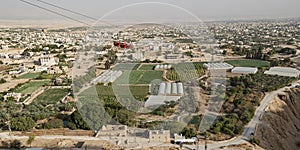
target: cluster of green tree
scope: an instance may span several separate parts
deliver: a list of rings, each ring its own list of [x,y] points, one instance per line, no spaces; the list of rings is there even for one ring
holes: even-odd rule
[[[120,103],[116,98],[117,97],[107,96],[102,96],[104,97],[100,97],[104,104],[104,108],[111,118],[118,122],[122,124],[125,124],[129,126],[132,126],[136,124],[135,119],[135,117],[136,113],[132,111],[128,110],[128,108],[126,108],[122,105]],[[128,107],[132,105],[133,104],[128,104],[127,103]]]
[[[175,107],[178,103],[179,102],[171,101],[169,102],[165,102],[165,104],[158,107],[158,108],[151,112],[151,114],[155,115],[164,116],[168,116],[172,115],[175,111],[174,107],[175,109]]]
[[[279,76],[266,75],[261,72],[259,72],[256,74],[246,75],[238,77],[234,77],[230,78],[229,82],[231,87],[227,94],[229,95],[236,94],[240,92],[242,92],[242,94],[250,94],[254,92],[266,92],[273,91],[277,89],[281,88],[285,86],[289,83],[295,80],[295,78]]]
[[[273,66],[290,66],[292,63],[293,65],[293,63],[290,58],[284,58],[283,60],[273,59],[270,60],[270,65]]]
[[[26,147],[24,146],[23,146],[21,141],[17,139],[13,139],[15,140],[10,141],[12,140],[8,141],[2,140],[1,143],[1,148],[7,149],[8,147],[8,149],[19,150],[22,148]],[[29,142],[26,143],[29,144],[30,146],[31,142],[30,145]]]
[[[197,133],[198,132],[194,129],[196,128],[190,127],[186,127],[179,133],[185,136],[187,138],[189,138],[196,137]]]
[[[108,54],[104,55],[105,58],[106,56],[108,60],[106,61],[104,65],[105,65],[105,69],[109,69],[112,64],[116,64],[115,63],[118,57],[116,54],[116,51],[113,51],[112,50],[108,51]]]
[[[144,38],[154,38],[156,36],[152,35],[145,35],[145,34],[141,36]]]
[[[246,54],[248,50],[249,49],[244,48],[246,47],[232,46],[224,45],[224,47],[223,45],[221,49],[226,48],[232,48],[232,51],[235,53],[233,54],[240,55],[246,55]]]
[[[157,125],[162,123],[162,121],[149,121],[151,122],[147,121],[144,121],[138,124],[139,129],[140,128],[152,128],[156,126],[157,126]]]
[[[33,129],[34,125],[35,127],[35,122],[31,117],[17,116],[19,117],[15,117],[11,119],[10,125],[12,130],[19,131],[26,131],[32,129]]]
[[[89,130],[90,128],[87,124],[82,117],[82,116],[78,110],[77,110],[75,111],[71,114],[71,115],[68,120],[68,127],[73,130],[78,129]]]
[[[39,129],[47,129],[62,128],[64,126],[63,121],[63,120],[56,118],[51,118],[53,119],[49,119],[47,122],[37,126],[36,128]]]
[[[176,39],[176,42],[183,43],[193,43],[193,39],[186,38],[188,39]]]
[[[0,84],[2,84],[6,82],[6,80],[2,78],[0,80]]]
[[[223,116],[218,119],[211,128],[211,132],[215,134],[224,133],[229,135],[232,136],[242,133],[244,128],[243,125],[249,120],[243,120],[239,118],[238,114],[234,114],[236,113],[227,116]]]
[[[232,136],[239,134],[243,131],[243,127],[251,120],[255,112],[255,108],[259,105],[260,101],[263,97],[263,92],[267,92],[276,90],[285,86],[296,79],[294,78],[266,75],[260,72],[252,75],[246,75],[238,77],[232,77],[229,79],[229,83],[226,94],[225,101],[222,108],[221,112],[229,115],[222,116],[211,126],[210,131],[211,133],[216,134],[222,133]]]
[[[260,144],[260,140],[254,137],[252,138],[248,141],[252,144],[256,144],[259,145]]]
[[[233,50],[235,48],[235,46],[234,48],[232,44],[222,44],[224,45],[220,45],[220,49],[233,49],[231,50],[235,51],[239,51],[238,50]]]
[[[1,111],[0,116],[0,124],[2,129],[10,129],[18,131],[26,131],[35,128],[43,129],[46,128],[58,128],[62,127],[62,121],[58,117],[62,111],[69,111],[73,110],[74,107],[76,107],[74,102],[66,103],[57,103],[56,101],[52,101],[45,99],[47,100],[36,100],[34,101],[29,105],[16,104],[15,102],[10,100],[11,101],[0,102],[0,106],[3,111]],[[50,119],[47,123],[39,125],[34,124],[39,120],[43,120],[41,119]],[[68,91],[64,91],[64,93],[66,92]]]
[[[59,54],[55,56],[59,58],[59,62],[66,62],[65,59],[67,58],[66,54]]]
[[[192,116],[189,121],[188,124],[188,126],[184,128],[183,129],[180,133],[181,134],[188,138],[196,137],[197,133],[198,134],[197,132],[199,128],[201,121],[203,117],[203,115],[194,115],[196,116]]]
[[[16,104],[14,100],[7,100],[4,102],[5,101],[0,101],[0,109],[1,107],[0,116],[0,128],[5,129],[9,129],[10,131],[10,125],[9,123],[11,119],[18,116],[17,114],[18,110],[19,112],[22,106],[17,104]],[[1,93],[1,95],[5,95],[5,93]]]
[[[33,109],[33,107],[25,109],[18,113],[18,110],[20,110],[20,105],[17,105],[13,103],[8,103],[10,104],[5,104],[4,108],[9,106],[11,108],[5,112],[1,112],[0,115],[1,119],[0,120],[0,124],[3,130],[4,129],[11,128],[12,130],[17,131],[27,131],[34,128],[41,129],[48,129],[59,128],[64,127],[63,120],[67,121],[69,122],[67,126],[65,126],[71,129],[81,129],[88,130],[90,129],[82,118],[78,111],[73,112],[70,116],[68,116],[61,118],[59,112],[64,110],[66,108],[62,108],[60,107],[64,107],[60,105],[56,106],[61,108],[62,109],[52,111],[50,110]],[[37,125],[35,124],[37,120],[46,119],[49,118],[48,122],[41,124]],[[33,110],[37,112],[29,112]],[[8,121],[10,121],[10,124],[8,124]],[[72,108],[74,107],[73,105]],[[11,110],[13,111],[8,111]],[[26,117],[29,116],[31,117]]]
[[[255,45],[250,49],[243,48],[237,47],[233,47],[233,49],[232,50],[236,53],[234,54],[242,55],[246,55],[246,58],[251,59],[257,59],[266,60],[271,62],[271,66],[287,66],[291,64],[293,62],[288,58],[286,58],[282,60],[274,59],[269,58],[274,54],[279,53],[288,55],[291,54],[296,54],[296,50],[291,48],[274,49],[269,51],[268,53],[263,53],[262,51],[264,47],[265,46],[259,45]]]
[[[20,140],[14,139],[16,140],[13,140],[10,144],[10,148],[16,149],[20,149],[22,146],[22,144]]]
[[[287,47],[285,48],[283,48],[278,51],[278,53],[289,55],[290,54],[294,54],[292,55],[296,54],[297,51],[294,49]]]
[[[243,47],[237,46],[232,46],[232,48],[233,52],[237,55],[246,55],[246,58],[249,59],[257,59],[268,60],[270,58],[270,54],[266,54],[262,52],[265,47],[263,45],[259,44],[260,45],[253,45],[251,49]]]
[[[251,49],[246,51],[246,58],[251,59],[264,59],[266,57],[265,54],[264,55],[262,51],[264,47],[261,45],[255,45],[254,47],[253,45]]]
[[[185,52],[185,55],[191,57],[193,57],[193,52],[191,51],[187,51],[189,52]]]
[[[198,128],[200,125],[201,121],[203,117],[203,115],[198,116],[200,115],[195,115],[197,116],[192,116],[191,120],[189,121],[188,125],[193,127],[197,129],[198,129]]]

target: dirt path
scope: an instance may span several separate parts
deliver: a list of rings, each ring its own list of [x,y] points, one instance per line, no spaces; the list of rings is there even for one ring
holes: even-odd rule
[[[142,63],[140,65],[139,63],[139,67],[135,70],[139,70],[143,65],[143,63]]]
[[[143,72],[140,76],[136,82],[137,83],[140,81],[143,76],[144,76],[145,72]]]
[[[164,70],[163,73],[163,78],[168,82],[173,82],[167,78],[167,70]]]

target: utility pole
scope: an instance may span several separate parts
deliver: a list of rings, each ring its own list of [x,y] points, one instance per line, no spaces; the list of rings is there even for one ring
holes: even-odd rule
[[[207,138],[205,136],[205,150],[207,150]]]
[[[204,146],[205,150],[207,150],[207,140],[209,136],[209,133],[205,132],[204,134],[205,140],[205,148]]]

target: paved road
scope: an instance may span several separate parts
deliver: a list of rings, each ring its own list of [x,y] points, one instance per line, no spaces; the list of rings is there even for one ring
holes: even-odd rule
[[[260,121],[261,116],[265,113],[265,110],[266,108],[273,99],[274,101],[275,96],[279,94],[280,93],[285,92],[283,91],[287,88],[291,88],[294,87],[298,85],[300,85],[300,80],[298,80],[298,81],[294,83],[290,86],[287,86],[283,88],[277,90],[269,93],[265,95],[264,99],[261,101],[260,105],[256,110],[254,116],[247,126],[246,126],[244,131],[242,135],[243,138],[245,139],[249,139],[251,137],[251,133],[255,133],[256,127],[257,125]]]

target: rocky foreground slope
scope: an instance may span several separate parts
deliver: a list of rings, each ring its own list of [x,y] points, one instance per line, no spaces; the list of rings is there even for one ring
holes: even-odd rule
[[[260,146],[266,149],[279,150],[295,150],[300,149],[300,88],[295,88],[293,89],[289,89],[284,92],[277,95],[274,101],[272,101],[266,109],[266,113],[262,116],[261,120],[262,120],[261,124],[257,127],[257,131],[255,137],[260,140]]]

